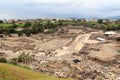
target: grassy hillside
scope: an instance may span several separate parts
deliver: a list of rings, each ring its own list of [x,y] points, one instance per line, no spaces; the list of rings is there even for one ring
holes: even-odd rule
[[[48,76],[44,74],[39,73],[31,71],[32,70],[26,70],[26,69],[15,66],[8,64],[0,63],[0,80],[73,80],[71,79],[63,79],[54,77]]]

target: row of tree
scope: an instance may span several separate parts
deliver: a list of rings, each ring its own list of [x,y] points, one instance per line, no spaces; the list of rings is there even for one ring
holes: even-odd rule
[[[87,21],[84,19],[79,19],[75,21],[73,21],[75,26],[81,26],[88,27],[96,29],[101,29],[106,31],[113,30],[120,30],[120,20],[112,21],[105,19],[107,20],[99,19],[96,21]]]
[[[27,21],[21,24],[17,24],[13,23],[13,25],[8,27],[1,27],[0,30],[0,34],[9,35],[9,37],[11,33],[12,34],[17,33],[19,35],[17,36],[22,36],[24,34],[29,37],[31,34],[43,33],[45,29],[51,29],[49,31],[53,29],[54,30],[58,30],[56,29],[58,25],[57,24],[56,22],[47,21],[37,22],[36,21],[32,22]]]
[[[19,35],[17,36],[22,36],[24,34],[29,37],[31,34],[43,33],[45,29],[48,29],[48,33],[53,33],[58,30],[57,28],[64,26],[71,25],[76,26],[80,26],[89,27],[97,29],[102,29],[106,31],[111,30],[120,30],[120,20],[114,21],[115,22],[111,22],[108,20],[107,19],[105,23],[102,19],[99,19],[97,22],[93,21],[87,21],[84,19],[74,19],[72,20],[67,20],[51,21],[48,20],[44,21],[46,20],[35,21],[37,20],[33,21],[26,21],[23,23],[18,24],[14,22],[12,22],[12,26],[4,27],[0,27],[0,34],[2,34],[9,35],[9,37],[11,33],[16,33]],[[20,28],[20,30],[17,29]]]

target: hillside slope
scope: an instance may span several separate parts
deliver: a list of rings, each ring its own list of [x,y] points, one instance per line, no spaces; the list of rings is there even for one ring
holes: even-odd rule
[[[73,80],[71,79],[63,79],[49,76],[39,73],[24,69],[25,68],[22,68],[8,64],[0,63],[0,80]]]

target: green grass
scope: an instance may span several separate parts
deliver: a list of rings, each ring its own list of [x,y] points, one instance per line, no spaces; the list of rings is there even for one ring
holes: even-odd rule
[[[24,26],[24,24],[21,24],[19,23],[15,25],[19,26],[17,27],[23,28]]]
[[[1,25],[0,23],[0,28],[6,28],[14,26],[12,25],[14,24],[6,23],[2,23]],[[23,28],[24,24],[16,24],[18,27]]]
[[[0,63],[0,80],[73,80],[71,79],[66,79],[58,78],[46,75],[41,73],[33,72],[33,71],[18,67],[19,66],[15,66],[10,64]]]
[[[0,27],[3,28],[11,27],[13,24],[9,24],[3,23],[4,24],[0,24]]]

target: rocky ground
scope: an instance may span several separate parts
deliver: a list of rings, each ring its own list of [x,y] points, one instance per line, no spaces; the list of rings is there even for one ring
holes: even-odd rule
[[[100,43],[100,42],[96,40],[97,36],[102,37],[106,39],[110,39],[105,36],[104,37],[103,33],[95,31],[87,31],[76,29],[72,29],[67,32],[69,33],[61,34],[43,34],[33,35],[30,37],[24,37],[26,36],[21,37],[17,37],[13,36],[14,37],[8,37],[4,38],[0,47],[0,56],[3,56],[7,58],[7,59],[11,59],[17,57],[23,52],[33,54],[35,55],[34,60],[33,62],[28,64],[30,67],[32,69],[36,71],[45,73],[51,75],[64,78],[71,77],[75,79],[76,80],[120,80],[120,52],[119,54],[120,45],[116,42],[112,40],[108,43]]]

